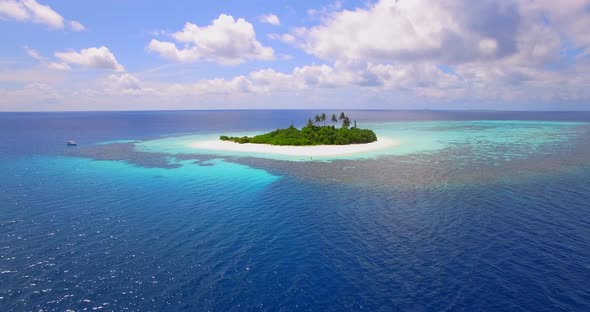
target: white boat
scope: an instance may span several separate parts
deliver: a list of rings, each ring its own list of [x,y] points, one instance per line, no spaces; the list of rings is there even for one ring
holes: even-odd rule
[[[68,141],[67,142],[67,146],[77,146],[77,142],[72,140]]]

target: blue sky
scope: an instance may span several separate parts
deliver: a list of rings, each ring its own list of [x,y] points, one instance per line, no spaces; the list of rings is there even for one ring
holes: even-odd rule
[[[423,0],[330,1],[85,1],[0,0],[0,34],[4,41],[0,53],[0,111],[104,110],[275,108],[448,109],[586,110],[590,108],[590,0],[551,1],[545,0],[468,1],[464,0],[429,1]]]

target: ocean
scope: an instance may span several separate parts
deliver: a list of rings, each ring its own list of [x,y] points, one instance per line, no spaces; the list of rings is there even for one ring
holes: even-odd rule
[[[378,136],[398,139],[401,145],[360,155],[316,158],[214,152],[187,148],[189,141],[228,135],[257,133],[293,124],[299,127],[319,111],[286,110],[0,113],[0,311],[322,311],[590,311],[590,112],[409,111],[347,111],[360,127],[374,129]],[[67,140],[77,140],[77,147],[66,147]]]

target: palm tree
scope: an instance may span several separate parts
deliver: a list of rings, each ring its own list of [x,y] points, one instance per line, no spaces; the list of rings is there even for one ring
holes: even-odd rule
[[[308,118],[307,125],[308,126],[310,127],[313,126],[313,122],[311,118],[309,120]]]
[[[343,119],[343,126],[344,128],[348,128],[350,125],[350,121],[349,117],[345,116]]]
[[[345,115],[342,111],[339,116],[339,120],[343,120],[346,116]]]
[[[323,123],[325,126],[326,115],[327,114],[323,113],[320,115],[320,119]]]
[[[333,123],[335,127],[335,123],[336,124],[338,120],[335,114],[332,114],[331,120]]]
[[[354,121],[354,127],[352,128],[357,128],[357,123],[355,119]]]
[[[319,123],[321,121],[321,117],[318,115],[316,115],[315,118],[315,123]]]

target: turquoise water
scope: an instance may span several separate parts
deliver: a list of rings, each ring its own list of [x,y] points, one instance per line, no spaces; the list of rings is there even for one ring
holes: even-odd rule
[[[341,156],[325,156],[315,157],[316,160],[359,159],[373,158],[381,156],[435,152],[447,148],[463,144],[479,148],[480,157],[509,159],[523,157],[537,152],[542,146],[559,142],[565,142],[576,135],[576,128],[585,124],[572,122],[530,121],[482,121],[404,122],[367,122],[363,126],[374,130],[379,138],[394,140],[400,144],[375,151]],[[190,143],[201,141],[218,140],[219,133],[206,134],[171,137],[141,142],[135,145],[138,151],[177,154],[206,154],[230,156],[248,156],[272,159],[298,161],[310,161],[309,157],[279,155],[230,151],[217,151],[191,147]],[[250,136],[262,133],[267,130],[228,133],[232,136]]]
[[[550,115],[538,113],[446,112],[354,112],[360,126],[373,128],[379,136],[399,140],[401,145],[374,152],[338,158],[310,159],[231,153],[213,153],[186,148],[186,142],[216,137],[220,133],[257,133],[265,130],[259,124],[303,123],[311,112],[300,111],[212,112],[148,112],[29,114],[0,114],[0,311],[45,310],[169,311],[192,310],[227,311],[258,311],[443,310],[526,311],[587,310],[590,305],[590,187],[590,117],[579,113]],[[75,138],[80,146],[68,149],[64,142]]]

